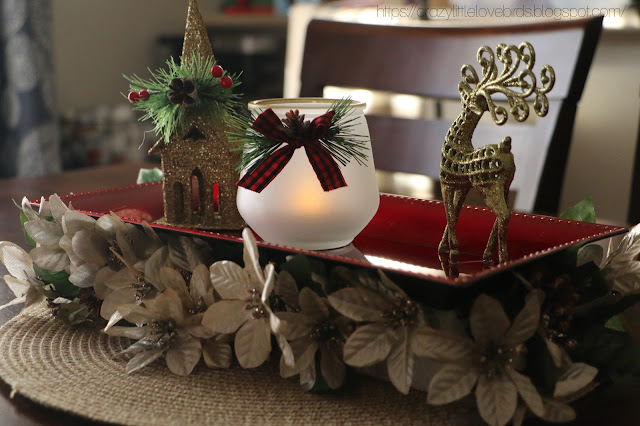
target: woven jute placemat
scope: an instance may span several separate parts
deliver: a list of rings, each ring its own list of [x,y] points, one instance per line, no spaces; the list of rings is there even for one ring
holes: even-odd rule
[[[109,337],[90,325],[70,327],[43,311],[20,314],[0,329],[0,376],[18,393],[41,404],[99,421],[126,424],[392,424],[464,425],[481,423],[471,406],[462,402],[442,407],[427,406],[425,392],[412,390],[408,396],[401,395],[388,383],[367,377],[359,377],[356,384],[337,394],[319,395],[305,392],[294,379],[280,379],[277,369],[271,365],[249,370],[233,367],[226,370],[211,370],[200,364],[189,377],[182,377],[171,374],[161,360],[140,372],[129,375],[124,371],[127,360],[115,355],[131,343],[128,339]]]

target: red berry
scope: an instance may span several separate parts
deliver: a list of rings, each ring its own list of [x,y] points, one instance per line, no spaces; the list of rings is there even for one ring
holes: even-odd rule
[[[138,93],[134,92],[130,92],[128,95],[128,99],[130,102],[134,102],[134,103],[140,100],[140,96]]]
[[[220,81],[220,85],[224,88],[227,89],[231,87],[233,83],[232,79],[228,76],[223,76]]]
[[[139,99],[144,100],[149,99],[150,95],[148,90],[146,89],[144,89],[138,92],[139,98]]]
[[[211,69],[211,74],[213,77],[218,78],[222,77],[224,71],[222,67],[218,65],[214,65]]]

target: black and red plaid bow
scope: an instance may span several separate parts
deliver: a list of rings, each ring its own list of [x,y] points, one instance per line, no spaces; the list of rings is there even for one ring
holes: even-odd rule
[[[328,191],[347,186],[338,165],[328,150],[318,141],[325,136],[335,113],[330,111],[316,118],[311,122],[308,130],[302,135],[289,136],[284,130],[284,125],[277,115],[270,108],[260,113],[251,127],[274,142],[287,144],[271,154],[251,172],[246,174],[238,181],[237,185],[252,191],[260,193],[281,171],[291,159],[295,150],[303,146],[313,169],[324,190]]]

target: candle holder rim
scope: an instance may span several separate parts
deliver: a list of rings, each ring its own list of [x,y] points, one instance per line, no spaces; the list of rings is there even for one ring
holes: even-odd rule
[[[326,98],[318,97],[300,97],[296,98],[268,98],[250,101],[248,104],[248,109],[271,107],[269,106],[280,107],[289,105],[293,108],[302,106],[323,107],[329,107],[335,102],[341,101],[338,99]],[[351,107],[364,109],[366,107],[366,103],[351,99]]]

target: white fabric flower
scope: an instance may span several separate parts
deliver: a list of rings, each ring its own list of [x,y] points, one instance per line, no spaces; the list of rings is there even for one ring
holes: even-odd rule
[[[127,337],[140,340],[122,352],[125,354],[134,354],[133,358],[127,363],[127,372],[131,373],[139,370],[164,355],[169,370],[175,374],[184,376],[189,375],[201,357],[202,351],[202,346],[199,340],[191,336],[186,329],[186,321],[184,309],[181,299],[175,291],[169,288],[154,299],[145,301],[145,306],[133,304],[120,306],[119,311],[126,320],[139,326],[131,327],[115,326],[106,331],[108,335]]]
[[[344,346],[344,361],[349,365],[357,367],[371,366],[386,360],[388,376],[395,387],[404,394],[408,394],[413,378],[414,357],[415,353],[410,344],[413,334],[424,322],[423,313],[419,306],[408,297],[406,293],[380,272],[380,280],[371,280],[362,274],[359,279],[363,287],[350,287],[339,290],[329,295],[328,299],[331,306],[343,315],[362,324],[349,337]]]
[[[640,225],[634,227],[625,235],[617,249],[608,257],[602,269],[603,276],[613,290],[617,291],[623,294],[635,293],[640,292]]]
[[[534,289],[527,296],[524,306],[511,324],[500,303],[496,300],[484,294],[479,295],[473,304],[470,314],[470,323],[473,340],[425,327],[417,331],[412,342],[415,354],[447,363],[433,378],[428,389],[427,402],[436,405],[446,404],[462,398],[469,394],[475,386],[476,403],[481,417],[491,425],[504,425],[512,419],[516,410],[519,395],[531,411],[538,416],[543,416],[545,412],[544,404],[537,390],[529,378],[517,371],[524,368],[525,343],[538,329],[542,296],[540,291]]]
[[[271,351],[271,333],[275,335],[279,345],[289,365],[294,365],[290,347],[283,335],[285,325],[271,310],[269,298],[274,286],[275,272],[273,264],[268,264],[263,270],[259,263],[259,258],[256,241],[250,229],[245,229],[243,233],[244,245],[244,268],[230,261],[220,261],[213,264],[210,268],[211,281],[215,289],[223,299],[210,306],[203,316],[202,325],[215,333],[224,334],[236,333],[234,341],[235,354],[242,368],[253,368],[264,364]]]
[[[17,298],[0,308],[0,309],[15,304],[25,302],[25,309],[44,300],[46,296],[44,288],[44,283],[38,279],[33,267],[32,259],[26,251],[14,243],[4,241],[0,243],[0,262],[8,269],[9,275],[4,276],[5,282]]]
[[[283,354],[280,363],[280,373],[282,377],[287,378],[299,374],[301,385],[309,391],[316,384],[316,353],[320,350],[320,367],[323,378],[331,389],[337,389],[343,384],[346,372],[346,367],[342,359],[342,350],[344,343],[340,328],[342,328],[339,319],[346,320],[344,317],[332,315],[326,299],[322,298],[309,288],[305,287],[300,291],[299,298],[300,312],[281,312],[276,315],[288,324],[284,334],[290,344],[295,362],[294,366],[288,366]],[[293,280],[289,274],[282,272],[278,278],[284,277]]]

